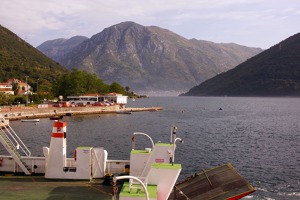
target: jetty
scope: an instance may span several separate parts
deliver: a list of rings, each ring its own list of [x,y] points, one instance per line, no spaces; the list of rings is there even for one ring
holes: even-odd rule
[[[139,112],[150,111],[150,112],[162,110],[164,109],[161,107],[150,107],[136,108],[126,107],[118,105],[112,105],[110,106],[95,106],[73,107],[49,107],[45,108],[27,107],[10,109],[4,110],[3,108],[0,114],[1,114],[6,118],[4,119],[13,120],[31,119],[44,118],[48,118],[56,116],[56,117],[63,116],[85,115],[94,114],[111,114],[115,113],[117,114],[121,112]]]

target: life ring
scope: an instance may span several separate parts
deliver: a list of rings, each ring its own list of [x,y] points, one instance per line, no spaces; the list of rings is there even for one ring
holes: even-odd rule
[[[77,158],[77,152],[78,151],[74,150],[74,159],[76,162]]]

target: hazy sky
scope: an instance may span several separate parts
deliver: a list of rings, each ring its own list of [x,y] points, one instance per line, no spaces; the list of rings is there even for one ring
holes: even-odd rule
[[[0,5],[0,24],[9,29],[35,47],[48,40],[60,38],[69,38],[73,36],[80,35],[90,37],[108,27],[126,21],[132,21],[145,26],[155,25],[172,31],[188,39],[195,38],[201,40],[206,40],[219,43],[235,43],[251,47],[260,47],[266,49],[295,34],[300,32],[300,4],[299,0],[152,0],[42,0],[1,0]]]

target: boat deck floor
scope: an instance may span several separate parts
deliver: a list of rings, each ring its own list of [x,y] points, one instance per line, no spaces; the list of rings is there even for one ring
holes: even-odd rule
[[[81,200],[98,199],[105,200],[112,199],[112,193],[113,189],[111,185],[103,185],[104,179],[80,180],[59,180],[45,179],[44,176],[32,176],[20,175],[4,174],[0,176],[0,200],[13,200],[17,199],[28,200]],[[239,199],[255,191],[253,187],[237,173],[230,163],[222,166],[196,174],[182,182],[177,184],[174,191],[170,195],[169,200],[184,200],[189,199],[198,200],[210,199],[210,200],[233,199]]]
[[[112,186],[103,185],[103,179],[93,179],[92,181],[84,180],[79,181],[67,180],[54,180],[46,179],[42,176],[26,176],[0,175],[0,199],[11,200],[19,199],[26,200],[61,200],[65,199],[80,200],[98,199],[105,200],[112,199]]]

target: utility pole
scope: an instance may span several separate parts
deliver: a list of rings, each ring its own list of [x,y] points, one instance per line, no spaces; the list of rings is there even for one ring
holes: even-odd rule
[[[37,79],[37,88],[36,93],[38,93],[38,85],[39,79]]]
[[[25,76],[26,80],[26,106],[28,106],[28,89],[27,78],[30,76]]]

